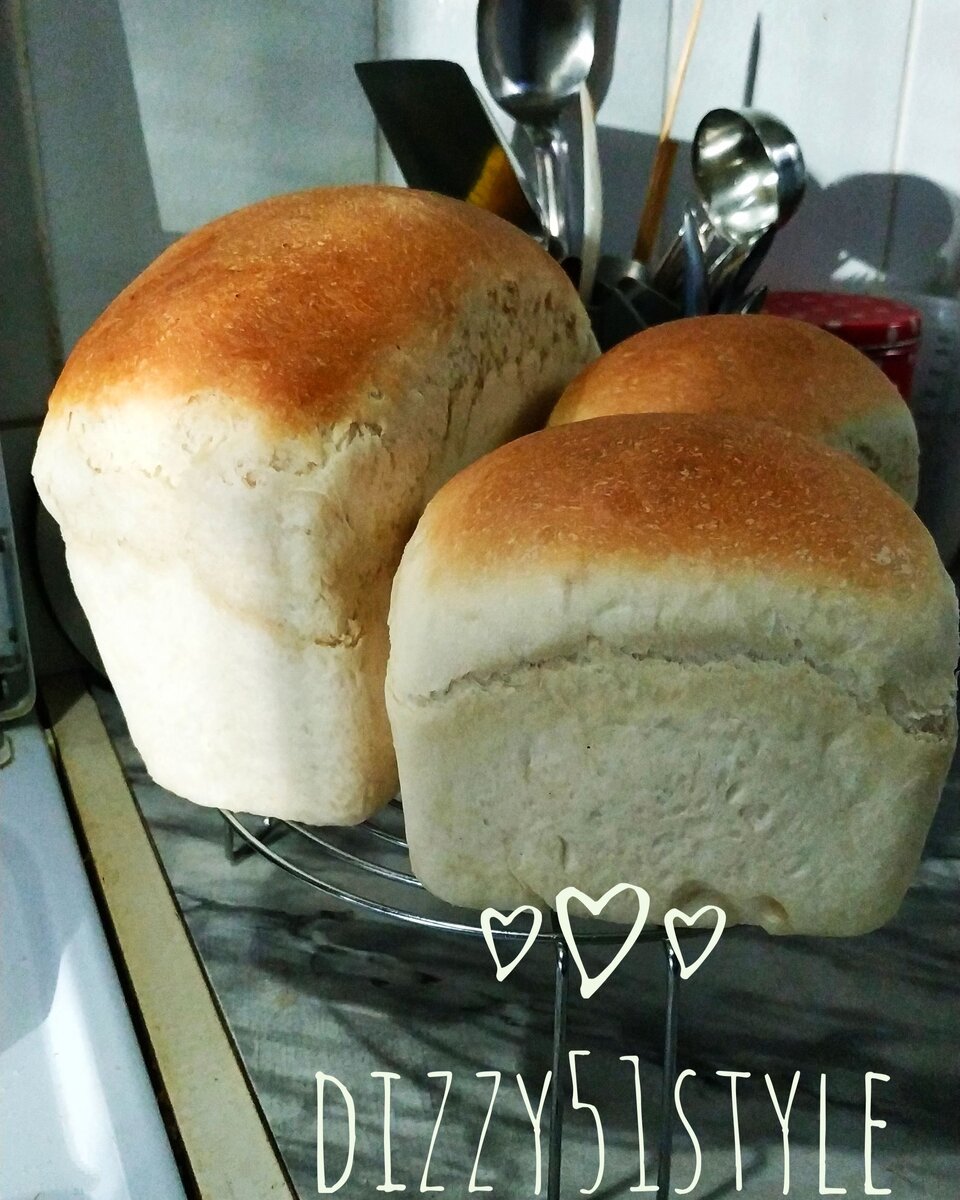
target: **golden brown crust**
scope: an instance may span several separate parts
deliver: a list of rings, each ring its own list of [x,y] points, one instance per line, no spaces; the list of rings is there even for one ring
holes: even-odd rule
[[[369,384],[371,368],[379,358],[414,341],[432,342],[455,317],[461,291],[537,273],[565,296],[574,292],[561,269],[530,239],[504,221],[476,207],[429,193],[379,186],[323,188],[276,197],[224,216],[177,241],[121,293],[75,347],[50,400],[51,412],[122,403],[130,396],[178,397],[206,391],[221,392],[291,429],[338,420],[350,392]]]
[[[894,385],[867,357],[832,334],[804,322],[783,317],[730,315],[687,318],[653,327],[621,343],[586,368],[567,388],[550,418],[551,426],[599,416],[643,412],[722,412],[769,420],[811,436],[824,437],[848,421],[881,409],[901,410],[906,418],[908,410]]]
[[[431,569],[439,576],[471,577],[483,573],[522,575],[524,566],[565,565],[574,572],[613,562],[661,566],[671,560],[704,565],[726,574],[767,569],[809,583],[864,587],[901,595],[941,586],[939,562],[928,534],[903,500],[845,454],[777,426],[739,417],[711,414],[644,414],[592,419],[532,434],[498,449],[460,473],[432,499],[417,531],[431,548]]]

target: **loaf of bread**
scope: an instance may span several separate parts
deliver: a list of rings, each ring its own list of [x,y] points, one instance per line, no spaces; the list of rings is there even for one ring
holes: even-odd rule
[[[551,425],[608,415],[645,412],[711,412],[736,414],[774,422],[849,452],[913,505],[917,499],[919,450],[916,429],[908,407],[893,384],[870,359],[838,338],[808,323],[778,316],[730,316],[693,317],[653,327],[623,342],[585,369],[567,388],[550,419]]]
[[[52,396],[33,469],[37,488],[63,532],[71,575],[138,748],[156,782],[198,803],[312,822],[354,823],[387,801],[397,788],[396,767],[383,698],[390,582],[405,544],[429,495],[460,468],[501,443],[542,424],[564,386],[597,352],[586,313],[561,268],[520,231],[478,208],[427,193],[373,186],[321,189],[271,199],[213,222],[175,243],[116,299],[75,348]]]
[[[468,906],[548,905],[571,884],[596,898],[621,881],[648,889],[654,923],[675,905],[691,913],[703,903],[718,903],[732,922],[759,924],[772,933],[855,934],[880,926],[896,909],[916,867],[956,741],[957,599],[930,537],[902,499],[847,455],[771,424],[718,415],[649,414],[595,419],[532,434],[488,455],[453,479],[432,499],[404,553],[392,592],[387,702],[397,752],[411,861],[423,884],[445,900]]]

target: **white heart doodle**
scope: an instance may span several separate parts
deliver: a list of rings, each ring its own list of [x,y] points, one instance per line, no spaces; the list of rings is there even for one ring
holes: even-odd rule
[[[581,974],[581,996],[588,999],[602,986],[626,956],[637,940],[644,926],[649,909],[650,897],[644,889],[630,883],[621,883],[611,887],[597,902],[573,886],[564,889],[556,896],[556,912],[566,943]],[[579,953],[571,926],[568,908],[569,902],[574,899],[578,901],[594,916],[598,916],[610,900],[626,891],[632,891],[638,898],[638,912],[621,948],[604,970],[592,979],[586,971]]]
[[[680,978],[686,980],[699,968],[718,943],[726,923],[726,912],[715,904],[707,904],[700,908],[692,917],[676,908],[669,910],[665,916],[664,923],[670,944],[680,964]],[[691,965],[687,966],[681,952],[674,925],[678,919],[688,926],[694,926],[701,916],[711,911],[717,913],[717,921],[707,945],[698,957]]]
[[[531,905],[521,905],[506,917],[494,908],[486,908],[481,914],[481,925],[484,939],[496,965],[496,979],[500,983],[513,971],[529,950],[541,928],[543,918],[542,913]],[[518,954],[506,965],[501,964],[496,948],[490,922],[495,918],[505,927],[509,926],[518,915],[529,911],[532,915],[532,925]]]

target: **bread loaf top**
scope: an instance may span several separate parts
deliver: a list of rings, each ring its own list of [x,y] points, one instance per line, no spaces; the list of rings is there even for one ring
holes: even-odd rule
[[[488,455],[452,479],[430,502],[403,557],[391,608],[391,685],[406,696],[435,694],[467,675],[476,679],[514,664],[581,652],[586,639],[597,639],[634,652],[692,661],[743,656],[806,661],[844,678],[844,685],[873,702],[884,687],[897,690],[896,709],[930,712],[950,705],[957,650],[957,600],[931,538],[904,501],[849,456],[774,425],[723,415],[643,414],[593,419],[529,435]]]
[[[923,593],[941,573],[928,535],[904,501],[846,456],[790,431],[731,415],[641,414],[594,419],[529,435],[482,458],[451,481],[428,507],[418,537],[431,547],[431,569],[439,575],[471,578],[492,572],[510,575],[529,566],[579,569],[606,561],[661,567],[672,559],[698,562],[723,572],[763,569],[825,585],[875,589],[887,595]]]
[[[655,326],[629,338],[592,363],[569,385],[550,418],[551,425],[599,416],[638,412],[721,412],[763,418],[819,438],[843,424],[876,411],[891,409],[909,421],[909,410],[895,386],[869,358],[832,334],[803,321],[771,315],[720,315],[682,319]]]
[[[375,373],[381,387],[432,350],[458,316],[460,293],[522,277],[538,278],[575,304],[575,291],[558,265],[533,241],[505,221],[476,207],[429,193],[382,186],[321,188],[267,199],[214,221],[177,241],[119,295],[75,347],[51,396],[51,414],[79,408],[101,410],[133,400],[152,404],[202,393],[224,394],[285,434],[352,418],[351,401]]]

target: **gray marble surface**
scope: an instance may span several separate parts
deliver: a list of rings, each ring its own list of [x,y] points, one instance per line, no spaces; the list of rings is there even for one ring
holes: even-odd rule
[[[396,1072],[391,1088],[392,1179],[417,1195],[445,1081],[427,1072],[452,1071],[450,1091],[431,1160],[428,1182],[449,1197],[467,1196],[493,1083],[477,1072],[503,1072],[474,1182],[496,1198],[534,1195],[534,1138],[515,1078],[520,1073],[535,1105],[550,1061],[553,962],[549,947],[536,947],[507,981],[498,984],[483,941],[440,934],[362,913],[318,893],[257,856],[227,860],[222,817],[172,796],[152,783],[130,742],[113,696],[97,690],[97,700],[197,948],[287,1167],[302,1198],[317,1194],[317,1071],[335,1076],[350,1090],[357,1112],[353,1171],[338,1193],[345,1200],[375,1196],[383,1178],[383,1083],[370,1072]],[[697,1072],[683,1083],[683,1104],[703,1156],[700,1179],[688,1194],[706,1200],[738,1195],[729,1081],[717,1071],[750,1072],[737,1082],[743,1197],[770,1197],[783,1194],[784,1142],[763,1076],[768,1073],[784,1106],[795,1071],[801,1072],[789,1125],[790,1196],[820,1196],[820,1076],[826,1075],[825,1184],[855,1197],[864,1194],[865,1074],[890,1076],[874,1084],[872,1143],[872,1183],[900,1200],[955,1200],[960,1193],[960,825],[957,782],[950,782],[917,879],[895,921],[878,933],[854,939],[771,938],[754,930],[729,930],[709,960],[680,987],[680,1068]],[[640,1180],[633,1067],[619,1056],[638,1056],[649,1185],[655,1177],[664,979],[661,947],[639,944],[598,994],[585,1002],[572,987],[568,1047],[591,1052],[577,1062],[580,1097],[598,1108],[604,1136],[604,1170],[595,1197],[627,1197]],[[598,1171],[597,1132],[592,1114],[566,1109],[563,1196],[572,1198],[593,1185]],[[332,1090],[324,1129],[328,1182],[335,1183],[346,1156],[344,1105]],[[672,1183],[687,1189],[696,1167],[692,1141],[678,1125]],[[594,946],[586,957],[597,970],[612,951]],[[346,882],[356,877],[328,862],[328,877]],[[276,847],[292,853],[287,834]]]

